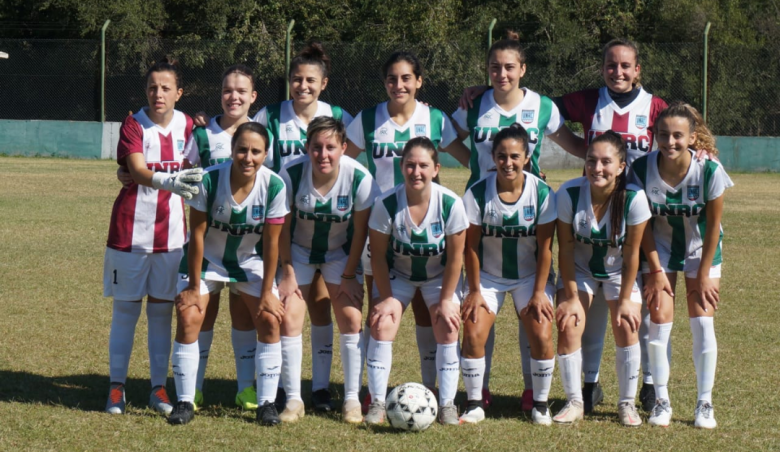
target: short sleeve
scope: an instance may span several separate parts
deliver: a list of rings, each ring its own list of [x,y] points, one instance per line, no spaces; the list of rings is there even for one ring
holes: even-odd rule
[[[209,191],[214,189],[217,187],[212,187],[213,181],[211,176],[211,172],[206,172],[203,176],[201,182],[197,183],[198,189],[198,193],[194,195],[190,200],[184,200],[185,204],[196,210],[203,212],[208,212],[208,195]]]
[[[707,160],[704,165],[709,165],[716,166],[709,180],[709,184],[707,188],[707,197],[706,201],[714,200],[722,196],[726,189],[731,187],[734,185],[732,181],[725,171],[722,165],[718,164],[715,162]]]
[[[355,198],[353,201],[355,211],[362,211],[372,207],[376,198],[381,194],[378,186],[373,178],[368,174],[364,172],[364,176],[358,188]]]
[[[549,191],[547,196],[540,206],[538,206],[539,211],[538,216],[539,214],[538,224],[547,224],[556,221],[558,217],[556,199],[556,194],[551,188],[547,187]]]
[[[626,222],[627,225],[632,226],[637,225],[649,220],[652,216],[649,206],[647,196],[643,190],[637,190],[631,201]]]
[[[255,115],[252,119],[253,122],[261,123],[264,127],[268,127],[267,108],[265,107],[255,114]]]
[[[143,153],[143,130],[141,126],[132,115],[125,118],[120,129],[120,135],[117,150],[117,163],[124,166],[126,157],[133,153]]]
[[[467,218],[470,224],[475,225],[481,226],[482,222],[482,213],[475,199],[471,189],[468,189],[464,195],[462,199]]]
[[[396,192],[393,190],[385,197],[377,198],[371,213],[369,220],[369,228],[383,234],[390,235],[392,231],[392,220],[384,204],[384,200],[391,196],[396,196]]]
[[[573,221],[573,212],[572,201],[564,185],[559,190],[555,195],[556,201],[556,207],[558,220],[571,225]]]
[[[461,108],[459,108],[453,113],[452,118],[453,120],[461,130],[468,131],[467,116],[467,111]]]
[[[342,109],[342,118],[341,120],[345,127],[349,127],[354,120],[355,119],[351,114],[346,111]]]
[[[451,235],[463,231],[469,227],[469,221],[461,198],[455,197],[455,201],[452,206],[444,231],[446,235]]]
[[[269,174],[268,195],[268,204],[265,218],[268,219],[282,218],[290,212],[288,205],[289,199],[287,192],[286,183],[276,174]]]
[[[458,137],[457,133],[452,123],[448,117],[442,112],[442,125],[440,147],[445,148],[455,141]]]
[[[598,90],[594,89],[589,89],[567,94],[562,97],[562,101],[565,107],[569,120],[586,125],[585,129],[589,129],[592,122],[592,116],[595,112],[599,94]]]
[[[286,191],[286,201],[288,206],[292,206],[293,200],[293,191],[292,182],[286,166],[280,170],[279,175],[283,181],[286,188],[285,193]]]
[[[197,142],[195,133],[193,133],[187,141],[185,149],[184,157],[189,161],[192,166],[199,166],[201,161],[199,152],[199,148]]]
[[[347,128],[347,136],[348,140],[352,142],[356,146],[360,149],[365,149],[365,138],[362,123],[362,116],[363,112],[360,112],[352,121],[350,125]]]
[[[545,129],[544,134],[547,135],[557,132],[564,124],[564,120],[557,106],[554,102],[550,101],[551,109],[550,118]]]

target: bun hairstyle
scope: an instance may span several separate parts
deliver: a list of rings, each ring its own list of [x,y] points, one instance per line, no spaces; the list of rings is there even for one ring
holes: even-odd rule
[[[179,68],[179,64],[177,60],[166,57],[159,60],[150,67],[147,71],[144,78],[148,81],[150,75],[155,72],[171,72],[174,74],[176,82],[176,88],[182,88],[181,77],[181,73]]]
[[[291,77],[295,70],[301,65],[314,65],[320,67],[323,79],[328,77],[330,70],[330,58],[326,53],[321,43],[316,41],[311,41],[304,47],[298,55],[293,58],[290,64],[290,72],[287,77]]]
[[[396,51],[385,61],[382,67],[382,78],[385,79],[391,66],[399,62],[405,62],[409,63],[416,78],[420,79],[423,75],[423,69],[419,60],[415,54],[407,51]]]
[[[346,142],[346,128],[343,122],[330,117],[320,116],[313,119],[309,124],[307,130],[307,142],[312,142],[315,136],[320,134],[329,132],[335,135],[341,145]]]
[[[657,124],[663,119],[670,117],[677,117],[686,119],[690,127],[690,131],[696,133],[696,139],[691,148],[698,150],[705,150],[711,155],[716,156],[720,153],[716,147],[716,140],[712,132],[708,127],[702,116],[696,108],[687,103],[680,101],[675,101],[659,114],[655,122],[657,129]]]
[[[249,121],[240,125],[236,130],[231,140],[231,150],[235,148],[237,141],[239,137],[246,133],[256,133],[262,137],[263,137],[265,144],[264,149],[267,154],[269,147],[270,140],[268,132],[266,128],[261,124],[253,121]]]
[[[495,136],[492,145],[492,153],[496,153],[495,152],[502,141],[512,139],[522,143],[522,147],[526,157],[529,155],[529,136],[525,128],[520,123],[515,123],[510,126],[499,131]]]
[[[639,66],[640,62],[640,55],[639,50],[637,44],[633,41],[626,39],[620,38],[610,40],[603,48],[602,51],[602,66],[606,60],[607,52],[612,48],[618,46],[622,46],[627,47],[633,51],[635,55],[635,65]],[[637,74],[634,83],[635,87],[641,86],[641,74]]]
[[[508,29],[506,33],[506,38],[493,43],[488,52],[488,65],[495,51],[506,50],[512,50],[517,52],[519,61],[522,66],[526,63],[526,57],[525,52],[519,42],[520,36],[518,33]]]
[[[242,75],[249,78],[253,90],[255,86],[253,72],[248,66],[241,64],[237,64],[229,67],[224,71],[221,78],[223,82],[225,78],[229,75],[234,73]]]
[[[613,246],[618,246],[623,224],[625,207],[627,176],[625,167],[617,177],[617,186],[611,194],[609,198],[610,208],[610,226],[612,234],[612,242]],[[611,130],[608,130],[594,139],[591,143],[588,149],[588,155],[596,143],[607,143],[616,148],[620,164],[626,162],[627,152],[626,144],[621,135]]]
[[[412,149],[419,147],[427,151],[433,160],[434,164],[438,165],[439,161],[438,152],[435,145],[428,137],[421,136],[413,138],[406,143],[402,151],[401,160],[402,164]]]

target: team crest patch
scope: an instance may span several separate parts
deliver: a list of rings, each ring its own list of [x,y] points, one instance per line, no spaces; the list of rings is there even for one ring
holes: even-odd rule
[[[416,124],[415,127],[415,135],[418,136],[425,136],[426,134],[426,125],[424,124]]]
[[[687,198],[692,201],[694,201],[699,198],[700,194],[700,188],[701,187],[697,186],[688,185],[687,188]]]
[[[431,230],[435,238],[436,237],[437,238],[441,236],[443,232],[441,222],[435,222],[431,224]]]
[[[177,148],[178,152],[183,152],[185,147],[185,141],[183,140],[177,140]]]
[[[646,115],[637,115],[636,118],[635,124],[637,128],[643,129],[647,127],[648,125],[648,116]]]
[[[348,208],[349,203],[349,199],[348,196],[337,196],[337,209],[341,211],[346,211]]]
[[[533,110],[522,110],[521,113],[521,121],[524,123],[529,123],[533,122],[535,115],[535,111]]]
[[[253,205],[252,208],[252,218],[255,220],[259,220],[263,218],[264,212],[264,206],[262,205]]]
[[[523,208],[523,212],[524,220],[527,221],[532,221],[534,218],[535,214],[535,210],[533,205],[528,205],[530,206],[524,206]]]

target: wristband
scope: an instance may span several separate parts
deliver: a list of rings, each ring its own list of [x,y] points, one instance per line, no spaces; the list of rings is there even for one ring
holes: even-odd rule
[[[341,279],[352,280],[352,279],[356,279],[356,275],[351,275],[351,276],[343,274],[341,275]]]
[[[665,270],[661,269],[657,269],[659,270],[653,270],[648,273],[649,274],[654,274],[661,273]]]

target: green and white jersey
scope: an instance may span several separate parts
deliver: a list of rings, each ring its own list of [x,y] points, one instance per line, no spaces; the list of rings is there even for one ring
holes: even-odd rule
[[[343,154],[339,161],[339,173],[336,181],[328,193],[322,195],[313,186],[311,162],[310,157],[302,156],[285,165],[280,174],[288,188],[287,200],[292,212],[291,232],[293,245],[293,257],[298,261],[310,264],[321,264],[341,259],[349,254],[353,230],[353,214],[371,208],[376,197],[380,194],[375,182],[366,169],[360,163]]]
[[[462,200],[452,191],[433,182],[430,203],[425,217],[419,225],[414,224],[409,213],[405,184],[399,184],[394,189],[382,194],[376,201],[369,220],[369,228],[390,236],[387,255],[388,266],[392,274],[414,281],[426,281],[440,275],[444,270],[446,263],[445,237],[467,229],[469,224]]]
[[[306,153],[306,133],[308,126],[295,113],[292,100],[288,100],[264,107],[256,114],[252,120],[265,126],[274,137],[274,145],[271,152],[264,164],[278,173],[286,163]],[[317,111],[314,117],[327,116],[341,121],[348,127],[354,118],[340,107],[331,105],[321,101],[317,101]]]
[[[199,166],[206,168],[232,159],[231,145],[232,135],[223,130],[219,124],[220,115],[212,118],[207,126],[199,126],[195,128],[186,146],[185,157],[193,166]]]
[[[610,223],[611,204],[607,206],[607,211],[601,221],[597,221],[592,208],[590,185],[587,177],[581,177],[566,182],[561,186],[556,195],[558,219],[567,224],[571,224],[572,232],[576,241],[574,251],[576,269],[597,279],[607,279],[611,277],[620,276],[622,264],[622,245],[626,240],[627,227],[640,224],[650,219],[651,215],[644,190],[632,184],[627,185],[622,228],[617,245],[614,244]]]
[[[719,198],[733,183],[719,162],[707,159],[699,161],[693,156],[686,176],[677,186],[671,187],[660,176],[658,166],[659,159],[663,157],[658,150],[634,160],[631,169],[631,180],[644,189],[649,200],[652,217],[651,224],[656,246],[665,268],[675,271],[683,271],[685,259],[693,254],[702,247],[707,225],[706,208],[709,201]],[[720,240],[711,266],[715,266],[722,263],[721,246]]]
[[[496,173],[492,172],[468,189],[463,198],[464,205],[470,224],[480,226],[482,230],[482,236],[478,250],[478,254],[481,270],[499,278],[516,280],[535,275],[536,271],[537,245],[536,233],[537,225],[554,222],[557,218],[557,212],[554,192],[544,181],[526,172],[522,194],[514,204],[508,204],[501,200],[497,191]]]
[[[205,239],[201,278],[206,280],[238,282],[259,281],[263,279],[262,242],[264,224],[269,223],[281,223],[289,211],[286,202],[286,190],[283,180],[269,169],[262,167],[257,173],[253,189],[244,201],[239,204],[233,198],[230,183],[232,161],[228,161],[207,169],[199,186],[200,192],[190,200],[185,201],[191,208],[208,213],[208,226]],[[187,274],[187,257],[185,253],[179,272]]]
[[[471,176],[467,186],[470,186],[486,174],[486,172],[495,167],[492,157],[492,145],[495,135],[502,129],[517,123],[521,124],[529,134],[529,148],[531,153],[530,172],[536,176],[540,176],[539,158],[544,136],[556,132],[565,123],[557,107],[550,98],[541,95],[527,88],[523,88],[525,94],[522,101],[510,111],[506,111],[495,102],[493,89],[488,90],[474,100],[473,106],[467,110],[459,108],[453,115],[453,119],[461,129],[469,131],[471,144]]]
[[[442,111],[425,105],[418,101],[414,113],[406,124],[398,125],[391,118],[385,102],[360,112],[347,130],[348,139],[359,148],[365,150],[368,163],[368,169],[376,180],[383,193],[404,181],[400,165],[401,155],[406,142],[413,138],[423,136],[428,137],[437,148],[447,147],[457,138],[457,134],[450,120]]]

